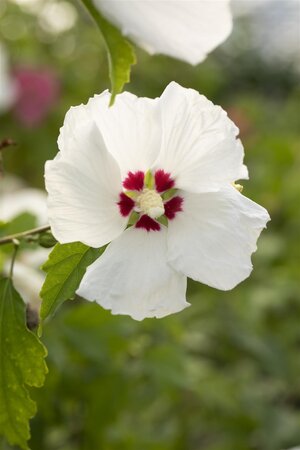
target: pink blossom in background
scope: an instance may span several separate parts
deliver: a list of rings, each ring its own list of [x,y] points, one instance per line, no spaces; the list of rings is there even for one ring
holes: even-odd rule
[[[14,107],[14,115],[21,123],[23,125],[27,127],[35,127],[41,124],[58,100],[60,92],[60,82],[57,75],[52,70],[48,68],[17,67],[14,72],[14,75],[17,87],[17,98]]]

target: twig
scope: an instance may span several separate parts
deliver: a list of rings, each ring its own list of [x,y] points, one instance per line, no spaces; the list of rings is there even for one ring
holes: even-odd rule
[[[47,226],[44,226],[36,228],[22,232],[11,235],[5,237],[0,239],[0,245],[2,245],[13,242],[16,238],[17,240],[20,239],[25,238],[28,236],[39,234],[44,232],[50,230],[50,225],[45,225]]]
[[[2,150],[7,147],[12,146],[14,146],[18,144],[10,138],[6,138],[1,141],[0,142],[0,150]]]
[[[0,176],[3,177],[4,173],[3,164],[3,160],[2,151],[7,148],[13,146],[17,145],[17,143],[10,138],[6,138],[1,141],[0,142]]]

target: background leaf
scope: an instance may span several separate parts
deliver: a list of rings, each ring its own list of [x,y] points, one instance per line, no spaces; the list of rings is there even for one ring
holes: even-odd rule
[[[56,244],[47,261],[42,268],[47,274],[46,279],[41,291],[42,304],[41,309],[41,318],[44,319],[55,312],[56,309],[65,301],[73,297],[88,266],[94,262],[103,252],[103,248],[99,249],[91,248],[79,242],[65,244]]]
[[[100,30],[106,45],[109,63],[109,74],[111,82],[111,96],[110,105],[114,104],[115,96],[122,91],[123,87],[125,83],[129,82],[130,78],[130,66],[136,63],[136,58],[134,50],[132,46],[123,36],[119,30],[104,18],[94,6],[91,0],[82,0],[82,1],[94,19]]]
[[[35,335],[26,328],[25,321],[25,306],[19,294],[14,288],[11,280],[6,278],[0,279],[0,434],[4,435],[9,443],[17,445],[23,449],[28,449],[27,441],[30,437],[29,424],[29,419],[35,415],[36,411],[36,404],[31,399],[25,385],[31,386],[40,387],[44,384],[45,376],[47,369],[44,359],[47,353],[45,348]]]

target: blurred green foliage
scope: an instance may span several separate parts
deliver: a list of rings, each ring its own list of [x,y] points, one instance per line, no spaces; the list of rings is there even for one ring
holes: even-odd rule
[[[300,246],[299,239],[300,158],[299,137],[300,99],[299,76],[292,67],[267,64],[255,53],[228,54],[220,48],[197,68],[163,57],[151,57],[140,51],[128,90],[143,96],[158,96],[171,79],[196,89],[224,107],[240,127],[251,180],[244,183],[244,194],[269,209],[272,220],[260,239],[258,251],[253,258],[254,270],[251,277],[231,292],[217,291],[193,282],[189,284],[188,298],[192,305],[187,311],[164,319],[136,322],[126,317],[115,317],[95,305],[77,301],[65,304],[44,328],[43,340],[48,349],[49,374],[44,389],[31,392],[38,404],[38,414],[32,422],[31,450],[279,450],[300,444],[300,304],[299,287]],[[53,158],[57,151],[56,139],[66,111],[71,106],[87,101],[88,97],[108,87],[106,56],[97,31],[81,8],[77,9],[79,17],[74,28],[58,35],[48,33],[39,26],[35,16],[20,10],[17,5],[2,1],[0,31],[6,40],[14,64],[47,65],[58,72],[62,85],[61,98],[45,122],[35,129],[26,129],[16,122],[11,112],[1,117],[1,137],[9,136],[18,142],[18,147],[8,150],[5,156],[5,169],[20,176],[32,185],[43,187],[43,166],[46,159]],[[2,449],[11,448],[2,442]]]

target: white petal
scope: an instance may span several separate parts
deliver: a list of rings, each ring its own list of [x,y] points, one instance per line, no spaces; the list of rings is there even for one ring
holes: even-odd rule
[[[68,157],[70,161],[74,157],[74,153],[82,154],[84,152],[89,148],[88,142],[92,139],[95,141],[93,146],[97,146],[97,140],[101,141],[99,146],[103,146],[103,138],[99,132],[95,131],[96,125],[88,109],[87,105],[82,104],[71,108],[67,112],[64,121],[64,123],[60,130],[60,134],[58,138],[58,146],[63,156]]]
[[[124,232],[121,236],[110,244],[102,256],[88,268],[78,291],[79,295],[91,301],[95,301],[107,309],[111,310],[113,314],[126,314],[137,320],[141,320],[147,317],[162,317],[180,311],[190,305],[185,301],[186,283],[186,277],[175,272],[166,262],[167,245],[166,240],[166,229],[162,227],[161,231],[149,232],[131,227]]]
[[[159,110],[158,105],[158,99],[139,98],[132,94],[125,92],[117,96],[113,107],[109,107],[110,94],[106,92],[89,100],[87,107],[90,115],[92,115],[100,130],[108,150],[119,164],[123,179],[130,172],[141,170],[146,171],[150,168],[157,156],[159,151],[161,138],[161,127]]]
[[[261,232],[269,219],[269,215],[265,209],[242,195],[235,189],[230,186],[216,192],[199,194],[181,193],[184,198],[183,212],[177,214],[175,219],[169,222],[168,235],[168,261],[175,269],[193,279],[222,290],[229,290],[248,277],[252,270],[251,255],[256,249],[256,242]]]
[[[192,64],[198,64],[215,48],[225,40],[231,32],[232,26],[231,14],[229,7],[229,0],[120,0],[94,0],[95,4],[108,19],[122,29],[123,33],[128,36],[141,47],[150,53],[160,53],[184,60]]]
[[[107,152],[100,133],[91,119],[89,126],[85,124],[80,130],[80,123],[77,130],[73,129],[75,137],[67,139],[68,133],[63,131],[62,135],[64,136],[63,151],[52,161],[47,162],[45,168],[45,180],[48,193],[48,209],[49,221],[54,235],[59,242],[64,243],[76,241],[80,241],[90,246],[101,247],[120,235],[125,228],[128,220],[122,217],[117,204],[119,194],[122,190],[120,171],[112,156]]]
[[[244,152],[241,142],[237,139],[238,129],[228,117],[225,111],[220,107],[215,105],[196,91],[191,89],[185,89],[173,81],[168,86],[160,98],[163,132],[161,152],[154,166],[169,172],[175,178],[176,187],[193,192],[202,192],[218,190],[225,183],[247,177],[247,170],[243,163]]]

